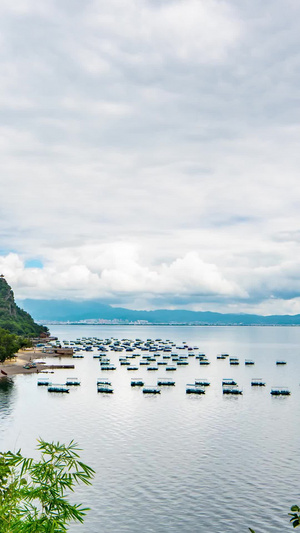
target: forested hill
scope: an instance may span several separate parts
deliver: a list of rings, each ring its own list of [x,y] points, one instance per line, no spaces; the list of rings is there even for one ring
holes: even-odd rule
[[[18,335],[33,336],[39,336],[46,328],[35,323],[31,315],[16,305],[14,298],[14,294],[11,288],[8,284],[2,274],[0,277],[0,327],[10,332]]]

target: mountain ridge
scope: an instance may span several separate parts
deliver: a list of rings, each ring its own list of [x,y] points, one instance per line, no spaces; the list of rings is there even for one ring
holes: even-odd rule
[[[94,300],[74,301],[65,299],[63,300],[43,300],[26,299],[20,300],[20,304],[38,321],[76,322],[84,320],[115,320],[127,322],[145,321],[156,324],[163,323],[186,323],[227,325],[233,324],[246,325],[300,325],[300,315],[260,315],[243,313],[222,313],[207,311],[171,310],[166,309],[147,311],[132,310],[121,307],[113,307],[98,300]]]

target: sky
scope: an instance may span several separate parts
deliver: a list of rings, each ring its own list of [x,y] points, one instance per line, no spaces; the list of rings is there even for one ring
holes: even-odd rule
[[[0,181],[0,270],[14,289],[16,298],[96,299],[134,309],[182,309],[269,314],[300,314],[300,3],[296,0],[73,0],[2,0],[0,4]]]

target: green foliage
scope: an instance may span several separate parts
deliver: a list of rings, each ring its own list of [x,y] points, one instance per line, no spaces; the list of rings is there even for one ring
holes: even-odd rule
[[[5,359],[13,357],[15,353],[19,350],[21,342],[19,338],[15,335],[10,333],[4,329],[0,328],[0,362],[6,361],[5,360]]]
[[[294,528],[300,526],[300,510],[299,506],[295,505],[291,507],[291,509],[292,513],[289,513],[289,516],[291,516],[290,522],[292,523]]]
[[[46,327],[36,324],[30,314],[21,309],[16,305],[13,292],[3,276],[0,276],[0,327],[14,334],[35,337],[39,336],[41,333],[49,331]]]
[[[18,336],[14,334],[9,333],[7,330],[0,328],[0,363],[5,361],[5,360],[13,357],[17,353],[19,349],[32,346],[32,341],[27,338]]]
[[[38,449],[41,453],[41,459],[37,461],[23,457],[20,450],[16,453],[8,452],[0,454],[0,533],[59,533],[67,531],[67,527],[71,521],[83,522],[87,509],[78,504],[71,504],[65,494],[74,491],[75,486],[81,482],[88,485],[94,474],[94,470],[79,460],[77,444],[72,441],[67,445],[39,440]]]

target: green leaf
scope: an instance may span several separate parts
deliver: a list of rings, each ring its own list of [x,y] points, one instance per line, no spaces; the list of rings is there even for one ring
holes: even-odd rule
[[[39,461],[23,457],[20,450],[16,454],[12,452],[0,453],[0,507],[1,525],[0,530],[11,533],[61,533],[67,530],[68,524],[73,521],[82,523],[86,513],[89,509],[77,504],[71,504],[67,497],[74,488],[76,484],[81,483],[89,484],[94,474],[94,470],[80,461],[78,453],[79,449],[76,443],[72,441],[67,445],[52,442],[48,443],[39,438],[38,446],[41,456]],[[3,524],[9,524],[9,529],[3,529]]]

